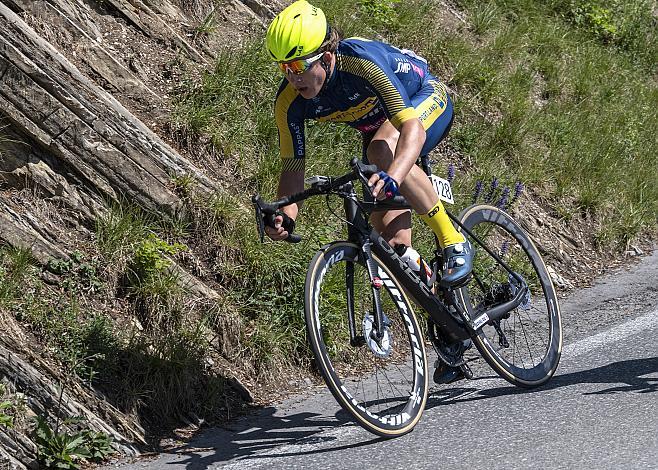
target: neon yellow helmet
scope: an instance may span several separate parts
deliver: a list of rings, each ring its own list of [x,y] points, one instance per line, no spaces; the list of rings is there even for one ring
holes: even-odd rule
[[[305,0],[297,0],[278,14],[269,25],[266,35],[266,46],[269,54],[277,62],[289,61],[309,54],[317,50],[323,43],[327,37],[328,27],[326,17],[321,9],[313,6]]]

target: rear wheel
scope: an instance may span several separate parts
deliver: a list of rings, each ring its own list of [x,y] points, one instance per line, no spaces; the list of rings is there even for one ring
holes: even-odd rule
[[[411,431],[420,418],[426,402],[428,392],[427,363],[422,334],[406,295],[397,281],[384,265],[373,255],[383,285],[379,290],[384,318],[383,337],[379,340],[374,339],[374,296],[371,282],[357,246],[346,242],[336,242],[321,249],[311,261],[306,279],[305,316],[309,341],[319,369],[327,385],[338,402],[362,427],[375,434],[386,437],[396,437]],[[353,326],[356,336],[351,340],[349,305],[353,306]]]
[[[513,384],[524,387],[538,386],[549,380],[557,368],[562,348],[562,328],[558,302],[552,282],[539,252],[523,229],[505,212],[493,206],[477,205],[464,210],[460,216],[461,222],[492,251],[498,255],[518,276],[520,280],[513,276],[484,249],[472,240],[476,252],[472,280],[458,291],[458,297],[472,319],[479,317],[487,309],[512,299],[520,288],[527,286],[528,294],[521,304],[501,319],[485,324],[474,339],[475,344],[485,359],[498,374]]]

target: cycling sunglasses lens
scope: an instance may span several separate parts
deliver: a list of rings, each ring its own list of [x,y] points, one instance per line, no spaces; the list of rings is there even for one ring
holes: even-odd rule
[[[297,61],[286,63],[278,63],[280,70],[285,74],[291,73],[294,74],[301,74],[305,72],[309,68],[311,64],[306,60],[297,60]]]
[[[315,62],[322,57],[322,52],[316,56],[304,59],[300,59],[295,61],[284,63],[277,63],[282,72],[287,75],[288,73],[297,74],[295,75],[301,74],[307,71],[312,65]]]

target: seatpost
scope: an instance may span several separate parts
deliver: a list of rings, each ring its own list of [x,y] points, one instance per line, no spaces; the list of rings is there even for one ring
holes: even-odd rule
[[[420,157],[421,161],[421,166],[426,175],[429,176],[431,175],[431,167],[430,160],[428,155],[425,155]]]

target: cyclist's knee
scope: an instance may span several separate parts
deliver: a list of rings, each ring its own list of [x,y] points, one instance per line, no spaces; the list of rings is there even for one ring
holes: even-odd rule
[[[367,156],[369,163],[377,165],[377,167],[383,170],[387,170],[394,158],[394,154],[388,142],[384,140],[372,140],[367,150]]]
[[[394,246],[400,244],[411,245],[411,214],[409,210],[396,210],[394,211],[388,211],[384,213],[376,213],[371,217],[371,221],[376,229],[388,243]]]
[[[389,122],[385,122],[378,130],[368,145],[366,153],[369,163],[376,164],[380,169],[384,170],[388,169],[394,158],[395,151],[398,141],[399,133]]]

